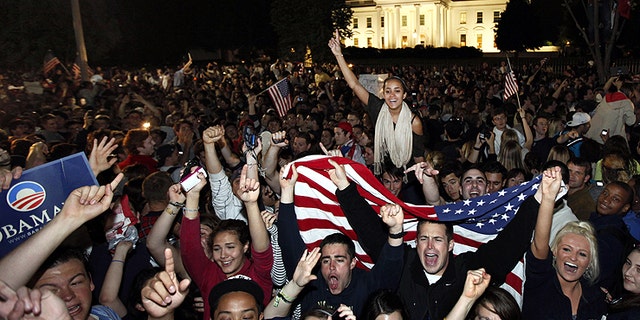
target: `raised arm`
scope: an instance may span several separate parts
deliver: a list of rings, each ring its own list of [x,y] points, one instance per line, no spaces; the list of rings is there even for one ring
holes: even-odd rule
[[[291,278],[297,262],[302,252],[305,250],[306,246],[301,236],[294,207],[294,193],[295,185],[298,175],[295,165],[291,165],[292,175],[290,179],[286,179],[283,174],[284,168],[280,172],[281,197],[279,214],[277,222],[279,237],[279,241],[282,251],[282,258],[288,278]]]
[[[377,261],[384,245],[387,241],[387,227],[372,208],[358,192],[355,183],[350,183],[347,179],[344,167],[331,160],[327,161],[335,168],[328,171],[330,178],[337,188],[336,192],[336,196],[348,222],[356,233],[360,244],[366,253],[370,255],[373,261]]]
[[[416,164],[405,171],[406,172],[415,171],[416,176],[419,182],[422,183],[422,187],[425,198],[428,205],[441,205],[445,203],[444,199],[440,196],[438,184],[436,180],[437,175],[440,171],[433,169],[431,164],[427,162],[422,162]]]
[[[525,136],[525,142],[524,147],[528,150],[530,150],[533,144],[534,140],[534,136],[530,127],[526,119],[526,112],[524,108],[519,108],[518,110],[518,114],[519,114]]]
[[[292,280],[287,283],[271,301],[265,308],[264,315],[267,320],[275,317],[284,317],[288,315],[291,308],[292,304],[308,283],[317,279],[317,276],[312,273],[313,269],[316,265],[321,255],[319,247],[315,247],[311,252],[304,251],[300,259],[294,272]]]
[[[0,260],[0,279],[13,288],[18,288],[25,285],[51,253],[74,231],[86,222],[96,217],[109,208],[113,195],[112,191],[120,182],[124,175],[120,174],[110,183],[104,186],[85,186],[72,191],[65,201],[62,209],[57,216],[40,230]]]
[[[120,317],[124,317],[127,313],[126,305],[122,302],[118,296],[124,271],[124,267],[127,256],[133,247],[133,243],[129,241],[123,240],[116,245],[115,251],[104,279],[102,288],[100,292],[99,301],[101,305],[107,306],[114,310]]]
[[[341,46],[340,42],[339,31],[335,29],[335,36],[329,40],[328,45],[332,52],[336,58],[341,71],[347,83],[362,103],[367,104],[369,99],[369,93],[359,82],[356,76],[350,68],[345,60],[341,50]]]
[[[272,140],[270,145],[263,159],[263,166],[265,173],[265,178],[270,187],[279,195],[281,191],[279,181],[277,174],[278,155],[281,149],[289,143],[286,139],[286,131],[280,131],[272,134]]]
[[[215,143],[220,140],[224,137],[224,128],[221,126],[214,126],[206,129],[203,133],[202,138],[206,155],[205,159],[206,167],[207,171],[211,174],[215,174],[220,173],[223,169],[217,154]]]
[[[257,201],[260,194],[260,185],[257,180],[248,177],[249,165],[245,165],[242,170],[237,196],[245,203],[248,219],[248,224],[252,242],[251,245],[256,252],[263,252],[270,248],[269,236],[264,222],[262,219]]]
[[[164,254],[166,263],[165,270],[156,274],[153,278],[148,281],[141,291],[141,298],[143,305],[149,316],[148,319],[173,319],[174,310],[183,302],[188,293],[188,288],[191,280],[186,279],[179,281],[174,269],[174,262],[171,250],[166,249]]]
[[[556,196],[560,189],[562,178],[559,166],[545,170],[543,176],[538,193],[541,193],[541,200],[536,223],[534,236],[531,245],[531,250],[535,257],[541,260],[546,259],[549,253],[549,243],[551,227],[553,216],[553,210]]]
[[[466,319],[468,314],[471,310],[472,306],[488,287],[490,283],[491,276],[485,272],[483,268],[467,271],[467,277],[464,286],[463,292],[456,304],[446,317],[446,319],[455,320],[462,320]]]
[[[184,205],[186,197],[182,192],[180,184],[175,184],[170,187],[168,192],[170,201],[166,208],[163,211],[154,224],[147,238],[146,243],[148,249],[153,258],[162,266],[164,266],[164,252],[167,247],[172,250],[174,259],[176,272],[183,278],[190,278],[183,266],[179,250],[166,241],[167,236],[171,230],[171,228],[177,215],[181,210]]]

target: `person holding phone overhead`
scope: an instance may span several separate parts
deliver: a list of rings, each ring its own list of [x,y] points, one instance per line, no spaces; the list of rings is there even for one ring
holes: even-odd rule
[[[407,168],[415,163],[424,161],[424,146],[422,122],[418,116],[412,112],[410,108],[404,100],[407,95],[408,88],[403,80],[396,76],[387,77],[383,84],[383,99],[367,91],[359,82],[356,76],[349,67],[342,53],[339,33],[336,29],[334,37],[330,39],[328,45],[335,57],[347,83],[361,102],[365,104],[365,108],[375,126],[374,145],[374,172],[377,176],[382,173],[383,163],[386,157],[398,168]]]

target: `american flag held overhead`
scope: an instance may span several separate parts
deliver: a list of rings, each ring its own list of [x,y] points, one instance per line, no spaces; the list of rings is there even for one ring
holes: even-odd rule
[[[279,81],[275,84],[268,88],[267,90],[273,102],[280,117],[284,117],[288,110],[292,108],[292,104],[291,97],[288,80],[286,78]]]
[[[504,100],[505,100],[518,93],[518,86],[516,78],[514,73],[510,66],[509,65],[508,71],[505,76],[505,81]]]
[[[381,206],[390,203],[398,203],[405,212],[404,228],[407,232],[405,242],[414,246],[418,218],[445,221],[460,221],[454,227],[454,255],[469,251],[475,251],[480,245],[493,239],[511,220],[524,200],[535,193],[539,185],[540,177],[535,178],[523,184],[480,197],[439,206],[416,205],[402,202],[383,186],[365,166],[342,157],[333,157],[331,159],[344,166],[348,178],[357,184],[359,192],[378,214]],[[360,267],[372,268],[372,260],[357,242],[357,237],[347,221],[335,195],[336,187],[330,179],[327,170],[333,168],[328,162],[328,156],[308,156],[294,162],[299,174],[295,188],[295,208],[302,238],[310,249],[315,247],[327,236],[337,231],[342,232],[354,240]],[[517,297],[521,297],[524,272],[523,262],[519,262],[508,276],[504,288]],[[284,175],[290,177],[290,165]]]

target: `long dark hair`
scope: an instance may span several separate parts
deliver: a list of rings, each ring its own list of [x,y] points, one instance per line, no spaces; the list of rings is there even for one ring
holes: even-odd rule
[[[475,315],[479,306],[483,307],[499,316],[503,320],[521,320],[521,312],[519,307],[513,296],[503,289],[498,287],[489,286],[484,293],[475,304],[472,310],[474,310],[471,319]]]
[[[622,297],[620,301],[616,303],[610,305],[610,312],[613,313],[622,312],[632,308],[640,308],[640,294],[637,294],[625,291],[625,293]],[[640,245],[636,244],[633,248],[629,253],[630,254],[634,252],[640,253]]]

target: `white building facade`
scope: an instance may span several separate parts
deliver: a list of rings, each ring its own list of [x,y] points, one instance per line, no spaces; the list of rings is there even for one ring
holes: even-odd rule
[[[384,48],[384,49],[414,47],[418,45],[438,47],[455,47],[470,46],[478,48],[485,52],[499,52],[495,45],[495,29],[501,14],[505,9],[507,0],[431,0],[419,1],[397,0],[353,0],[345,2],[353,9],[352,25],[353,37],[345,40],[345,46]]]

